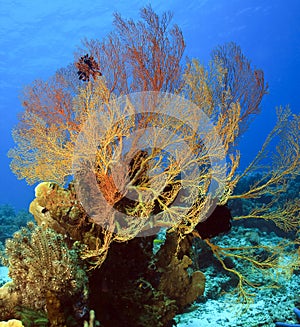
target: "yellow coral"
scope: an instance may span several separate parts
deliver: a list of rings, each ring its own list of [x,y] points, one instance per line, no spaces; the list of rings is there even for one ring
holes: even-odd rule
[[[24,327],[24,326],[20,320],[12,319],[11,320],[5,321],[0,322],[0,327]]]
[[[251,173],[259,172],[260,177],[253,185],[249,185],[248,190],[238,194],[233,194],[229,196],[229,200],[244,199],[254,199],[266,196],[271,197],[271,200],[263,205],[255,208],[248,213],[242,216],[233,218],[239,220],[252,218],[272,221],[280,228],[286,231],[299,230],[300,222],[299,196],[289,200],[282,201],[281,198],[286,191],[288,184],[295,180],[300,173],[300,136],[299,132],[300,124],[300,115],[292,114],[289,107],[280,107],[277,111],[277,123],[269,134],[261,149],[255,158],[245,170],[238,178],[239,180]],[[271,144],[276,141],[276,146],[274,151]]]
[[[45,195],[52,190],[51,185],[53,183],[47,182],[42,182],[38,184],[35,188],[35,197],[40,197],[44,195]]]

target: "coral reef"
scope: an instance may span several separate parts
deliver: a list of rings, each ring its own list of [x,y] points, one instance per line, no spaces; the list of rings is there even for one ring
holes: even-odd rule
[[[30,209],[38,226],[31,223],[6,241],[4,260],[13,282],[2,287],[0,293],[0,319],[18,318],[35,320],[41,310],[47,315],[40,318],[45,325],[45,318],[50,326],[95,325],[95,315],[104,326],[173,326],[175,316],[204,294],[207,281],[201,269],[201,259],[211,263],[212,256],[230,276],[240,302],[250,305],[259,273],[271,275],[279,271],[291,276],[300,266],[299,249],[299,194],[288,200],[283,194],[299,177],[299,116],[292,113],[288,107],[277,109],[278,121],[255,158],[242,174],[238,172],[240,154],[237,146],[239,138],[249,126],[250,121],[260,110],[260,104],[267,90],[263,72],[253,68],[237,44],[229,43],[214,49],[208,68],[201,65],[198,60],[188,61],[185,71],[181,63],[185,44],[179,26],[170,27],[171,14],[165,13],[160,17],[149,7],[141,9],[141,21],[126,20],[115,13],[115,30],[103,40],[84,41],[74,66],[62,69],[47,81],[36,81],[24,90],[23,101],[24,111],[13,133],[17,146],[8,153],[12,159],[11,168],[19,178],[25,178],[29,184],[38,182]],[[228,232],[234,223],[249,219],[271,221],[280,229],[294,234],[292,238],[279,244],[264,244],[254,232],[249,237],[251,244],[233,244],[229,237],[215,238],[220,234]],[[249,278],[247,270],[257,271],[254,279]],[[164,238],[160,238],[161,227],[167,229]],[[250,176],[254,182],[249,185]]]
[[[20,294],[16,291],[14,291],[13,283],[12,282],[8,282],[0,288],[0,319],[5,320],[10,319],[16,317],[16,313],[15,311],[21,300],[20,298]]]
[[[72,303],[71,299],[79,296],[77,295],[87,293],[87,278],[84,270],[79,261],[77,249],[69,249],[62,236],[50,229],[40,226],[36,227],[33,223],[29,223],[27,228],[23,227],[20,231],[15,233],[12,239],[6,240],[5,254],[2,260],[9,268],[9,275],[13,280],[10,291],[18,295],[17,305],[34,310],[46,310],[48,318],[53,326],[62,326],[66,318],[64,311],[68,303]],[[4,295],[1,300],[5,302]],[[6,302],[3,307],[7,307]],[[0,312],[2,317],[4,312]]]
[[[158,288],[164,292],[168,297],[175,300],[180,312],[188,305],[196,300],[199,296],[203,294],[205,286],[205,277],[203,273],[199,271],[188,272],[188,267],[192,266],[192,260],[190,257],[190,250],[191,242],[190,237],[179,240],[179,236],[175,234],[168,234],[165,243],[158,252],[158,260],[157,264],[158,270],[162,272]],[[180,253],[175,253],[178,251],[177,247],[179,245]]]
[[[8,205],[0,205],[0,226],[5,226],[5,228],[1,228],[0,231],[0,242],[4,243],[7,238],[12,237],[13,233],[20,229],[21,227],[26,226],[27,222],[33,220],[33,216],[25,210],[21,210],[17,212],[15,210],[12,206]]]
[[[284,221],[288,221],[293,222],[294,227],[297,228],[297,220],[292,219],[292,217],[297,217],[297,207],[292,204],[299,201],[300,176],[295,176],[295,178],[288,179],[284,184],[284,193],[283,190],[278,194],[275,202],[272,194],[266,194],[263,196],[252,198],[241,198],[232,200],[228,204],[233,217],[235,217],[235,224],[247,227],[255,227],[260,228],[266,231],[273,232],[283,237],[294,239],[296,236],[292,228],[287,230],[284,224]],[[245,193],[249,190],[249,186],[257,184],[263,179],[264,175],[262,171],[259,171],[250,173],[240,179],[236,187],[235,192],[237,194],[241,194]],[[291,203],[294,212],[281,210],[284,209],[288,209],[288,203]],[[258,211],[257,208],[263,208],[268,205],[265,211]],[[238,217],[247,217],[247,219],[242,219]],[[252,214],[256,211],[256,216]],[[267,216],[263,214],[267,212]],[[277,219],[274,218],[276,214]]]
[[[188,268],[192,262],[189,256],[190,242],[187,238],[182,241],[181,253],[176,254],[177,245],[179,240],[177,235],[168,233],[166,241],[161,247],[157,254],[153,256],[153,241],[155,236],[144,238],[136,238],[124,244],[112,243],[107,257],[98,272],[94,272],[90,280],[91,285],[100,285],[96,292],[91,291],[90,297],[91,305],[96,311],[101,323],[110,326],[123,326],[127,324],[131,326],[145,326],[149,325],[166,326],[171,322],[174,316],[204,292],[205,277],[200,271],[188,272]],[[127,309],[123,311],[125,305]]]
[[[299,327],[300,325],[300,324],[293,324],[278,322],[275,323],[276,327]],[[294,308],[294,312],[297,317],[297,318],[300,322],[300,310],[298,308]]]

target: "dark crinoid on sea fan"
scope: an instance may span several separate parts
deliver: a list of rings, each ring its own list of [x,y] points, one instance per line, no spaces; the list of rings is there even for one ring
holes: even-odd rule
[[[81,57],[80,57],[79,61],[75,63],[76,68],[77,66],[78,71],[77,73],[80,80],[85,81],[89,81],[91,75],[95,80],[97,76],[101,76],[100,68],[99,66],[93,57],[87,54]]]

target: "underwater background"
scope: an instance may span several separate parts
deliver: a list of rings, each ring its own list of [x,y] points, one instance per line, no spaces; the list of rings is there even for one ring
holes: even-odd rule
[[[17,115],[22,109],[19,98],[22,88],[38,78],[47,79],[58,69],[74,61],[74,51],[80,46],[83,39],[102,38],[112,30],[113,12],[119,12],[123,17],[136,19],[139,15],[139,8],[150,3],[153,8],[158,14],[168,10],[174,13],[173,22],[181,27],[186,43],[185,55],[191,58],[198,57],[201,63],[207,63],[213,48],[227,42],[234,42],[239,45],[253,66],[263,70],[265,74],[265,80],[269,86],[269,94],[264,97],[261,107],[262,111],[255,119],[239,145],[242,152],[241,167],[245,167],[253,158],[261,146],[266,136],[273,126],[276,119],[275,106],[289,104],[293,112],[299,113],[300,57],[300,2],[296,0],[231,0],[225,1],[221,0],[191,1],[184,3],[180,1],[65,1],[53,1],[46,3],[39,1],[15,1],[1,0],[0,7],[0,107],[1,112],[0,125],[1,137],[0,168],[2,184],[0,196],[0,203],[9,204],[18,209],[28,208],[33,196],[33,187],[29,187],[24,181],[18,181],[9,168],[10,161],[7,157],[7,152],[14,144],[10,132],[17,122]]]
[[[276,107],[289,105],[293,114],[300,115],[299,91],[300,79],[300,0],[207,0],[186,2],[180,1],[63,1],[55,0],[49,3],[38,1],[15,1],[1,0],[0,5],[0,108],[1,112],[0,125],[1,144],[0,153],[0,171],[2,182],[0,194],[0,250],[6,238],[22,227],[26,221],[33,220],[28,208],[36,195],[35,204],[42,205],[34,188],[37,184],[29,185],[23,180],[19,180],[9,167],[11,162],[6,153],[15,146],[12,136],[12,130],[17,124],[22,108],[20,98],[23,88],[37,79],[48,80],[60,67],[66,67],[77,59],[74,53],[82,46],[81,41],[85,39],[103,39],[113,28],[113,14],[117,12],[125,19],[139,20],[141,8],[150,4],[153,10],[159,15],[167,11],[173,12],[172,24],[177,24],[182,31],[186,46],[183,58],[198,58],[201,64],[208,65],[212,50],[218,46],[233,42],[238,45],[254,69],[261,69],[264,73],[264,80],[268,85],[268,92],[260,103],[261,113],[254,116],[247,131],[239,138],[238,148],[242,154],[237,173],[241,173],[255,157],[276,122]],[[228,203],[233,217],[247,216],[252,209],[263,208],[265,204],[271,204],[268,213],[277,211],[277,217],[281,212],[281,204],[290,201],[294,207],[283,211],[278,223],[272,218],[234,222],[231,233],[217,236],[217,232],[212,236],[213,242],[198,239],[191,245],[181,245],[183,249],[191,247],[191,265],[188,269],[189,277],[195,274],[199,279],[201,271],[206,277],[205,289],[191,306],[181,311],[169,324],[160,326],[217,326],[233,327],[238,326],[275,326],[275,321],[284,321],[296,324],[297,320],[292,307],[300,308],[299,211],[299,166],[292,171],[293,178],[291,182],[284,180],[288,192],[280,197],[282,202],[274,204],[267,193],[259,198],[233,200],[236,194],[247,193],[252,184],[265,182],[261,174],[246,175],[237,185],[232,198]],[[120,270],[127,262],[121,259],[117,264],[114,260],[124,250],[113,243],[110,257],[104,261],[100,277],[95,274],[88,277],[87,269],[79,263],[79,253],[87,253],[73,248],[67,263],[62,259],[61,269],[71,267],[78,275],[66,279],[65,287],[75,297],[86,292],[88,278],[91,285],[98,286],[105,295],[109,288],[101,278],[111,275],[117,278]],[[42,229],[29,226],[27,231],[23,230],[7,246],[8,256],[14,257],[16,250],[26,253],[27,249],[23,243],[41,239],[54,245],[55,252],[67,251],[71,244],[63,243],[61,236],[49,231],[43,234]],[[230,294],[247,273],[253,278],[252,283],[273,285],[256,289],[255,301],[250,303],[251,294],[242,294],[249,307],[244,312],[245,304],[232,301]],[[144,247],[146,260],[152,261],[152,250],[147,242],[140,244],[135,240],[128,246],[131,263],[120,275],[131,276],[129,270],[135,267],[134,256],[141,255],[136,248]],[[248,259],[252,255],[270,266],[279,276],[273,284],[273,276],[266,276],[260,272],[253,274],[256,263]],[[168,257],[168,244],[173,241],[160,234],[153,240],[155,254],[162,248],[159,261]],[[187,273],[183,254],[174,265],[183,270],[163,277],[176,286],[176,276]],[[279,257],[286,254],[286,265],[291,267],[290,274],[280,266],[272,266],[272,258]],[[63,191],[58,187],[53,189],[55,200],[59,203],[61,195],[72,198],[72,190]],[[250,251],[230,257],[226,251],[222,254],[222,249],[241,247]],[[284,214],[293,212],[292,232],[282,223]],[[87,311],[90,307],[85,303],[86,299],[81,299],[69,306],[76,312],[76,305]],[[67,218],[71,218],[70,209],[58,214],[50,205],[51,198],[45,207],[53,216],[66,213]],[[149,285],[143,280],[138,286],[144,296]],[[0,279],[0,287],[6,280],[7,268]],[[10,277],[18,279],[17,269],[12,269]],[[235,268],[233,274],[224,271],[223,262],[228,269]],[[225,261],[215,259],[220,253],[226,257]],[[87,319],[86,311],[80,317],[80,323]],[[268,252],[271,247],[274,251],[269,262]],[[92,304],[98,296],[91,291]],[[152,279],[144,271],[144,267],[138,267],[146,277]],[[74,279],[78,283],[76,291],[72,289]],[[169,289],[166,281],[164,287],[172,294],[177,292]],[[109,309],[109,304],[100,302],[102,306]],[[177,311],[168,303],[170,312]],[[162,263],[160,269],[168,271]],[[146,319],[140,326],[148,325]],[[240,256],[247,261],[239,262]],[[9,259],[4,259],[2,263],[8,263]],[[194,302],[185,299],[188,304]],[[69,242],[74,242],[71,236]]]

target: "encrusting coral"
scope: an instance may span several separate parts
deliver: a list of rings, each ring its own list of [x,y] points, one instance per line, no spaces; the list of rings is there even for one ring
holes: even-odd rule
[[[224,268],[239,278],[237,288],[241,301],[248,303],[252,297],[245,288],[253,284],[242,273],[227,265],[226,257],[235,260],[242,260],[263,271],[284,268],[279,259],[285,253],[296,259],[286,268],[291,272],[300,267],[297,235],[291,242],[273,248],[260,245],[251,247],[235,246],[223,247],[213,243],[212,238],[222,232],[228,232],[235,220],[256,218],[273,221],[279,228],[299,233],[299,197],[281,205],[278,201],[292,180],[299,176],[299,117],[286,108],[278,108],[278,121],[255,159],[243,173],[238,173],[240,154],[237,147],[239,138],[247,129],[251,120],[260,110],[261,101],[267,90],[263,72],[253,68],[238,45],[231,43],[216,47],[207,69],[196,60],[188,61],[185,71],[181,64],[185,43],[179,26],[170,27],[171,14],[166,13],[159,17],[149,6],[141,10],[141,20],[136,23],[115,14],[115,31],[102,41],[86,40],[74,66],[59,70],[54,77],[45,82],[38,80],[24,90],[23,105],[25,110],[13,132],[17,146],[8,153],[12,159],[11,168],[19,178],[25,178],[28,183],[42,182],[36,188],[36,197],[30,205],[30,210],[39,226],[21,229],[6,245],[6,260],[13,282],[10,289],[18,291],[17,303],[33,309],[46,308],[49,321],[54,326],[64,326],[66,322],[66,306],[75,314],[79,306],[88,311],[85,301],[87,274],[89,281],[89,307],[94,309],[97,317],[105,326],[171,326],[173,317],[204,293],[205,277],[199,270],[192,271],[192,243],[197,238],[202,238],[201,246],[208,246]],[[268,202],[232,220],[229,207],[234,201],[270,197]],[[246,190],[238,193],[240,183],[250,174],[258,171],[260,178]],[[161,227],[169,229],[157,253],[153,253],[153,244]],[[271,163],[265,161],[270,145],[276,141]],[[109,206],[101,206],[98,200],[99,192]],[[134,102],[149,110],[138,111]],[[139,148],[139,139],[145,140],[144,149]],[[201,134],[204,115],[207,129]],[[265,255],[261,259],[255,251],[263,251]],[[82,270],[82,262],[87,265],[88,273]],[[113,220],[119,214],[127,219]],[[187,170],[194,172],[184,180]],[[84,294],[78,303],[77,294]],[[6,319],[11,312],[1,314]],[[156,104],[161,111],[156,114]],[[153,133],[150,139],[147,129]],[[210,211],[212,202],[215,209]],[[188,107],[185,98],[190,100]]]

